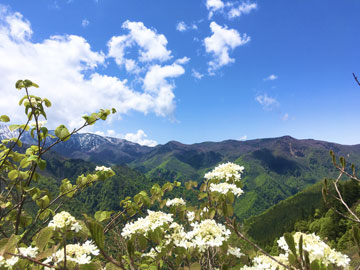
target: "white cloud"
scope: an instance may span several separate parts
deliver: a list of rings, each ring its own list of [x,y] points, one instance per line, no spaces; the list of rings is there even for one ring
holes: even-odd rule
[[[29,79],[39,84],[41,89],[30,88],[32,94],[48,98],[52,101],[53,105],[47,112],[50,124],[48,128],[53,128],[62,123],[72,128],[78,126],[83,122],[81,115],[94,112],[101,108],[108,108],[115,107],[119,113],[114,117],[120,119],[120,115],[133,110],[146,114],[151,113],[161,116],[171,114],[175,107],[173,90],[176,85],[167,78],[174,78],[186,72],[178,62],[164,67],[152,65],[146,76],[148,81],[153,78],[152,87],[145,91],[143,89],[135,90],[127,80],[112,76],[102,75],[96,72],[97,68],[105,66],[106,55],[102,52],[92,50],[90,44],[82,37],[74,35],[53,36],[38,43],[31,42],[32,29],[29,22],[18,13],[12,13],[7,9],[0,6],[0,63],[1,95],[7,97],[0,99],[1,114],[8,114],[14,122],[22,122],[25,118],[22,107],[15,105],[24,94],[15,90],[14,83],[19,79]],[[142,58],[161,57],[155,52],[149,51],[151,46],[144,46],[140,49]],[[130,71],[135,69],[134,63],[126,62],[127,68]],[[157,67],[160,71],[160,75],[150,73]],[[143,29],[150,36],[156,32],[151,30],[147,31]],[[174,69],[174,72],[163,72],[168,69]],[[142,23],[137,23],[135,28],[139,26],[141,28]],[[155,40],[167,40],[163,37]],[[169,55],[167,49],[163,55]]]
[[[264,78],[264,81],[272,80],[271,81],[278,79],[278,76],[277,76],[273,74],[269,75],[268,77]]]
[[[171,65],[164,65],[166,66],[155,65],[151,66],[145,76],[143,83],[143,87],[146,93],[152,94],[153,93],[159,93],[160,98],[154,100],[154,109],[156,114],[161,115],[165,115],[169,114],[174,110],[174,106],[173,102],[174,96],[173,90],[175,86],[172,82],[169,82],[168,78],[174,78],[179,76],[185,73],[184,68],[176,61]],[[182,62],[181,58],[179,61]]]
[[[229,51],[235,49],[236,47],[244,45],[250,41],[250,37],[245,34],[244,33],[242,37],[237,30],[233,29],[228,29],[227,26],[222,27],[215,22],[211,22],[210,27],[213,35],[204,39],[204,43],[206,52],[213,55],[214,59],[208,63],[209,67],[208,70],[211,75],[213,75],[215,70],[219,69],[221,67],[229,64],[235,62],[235,60],[229,56]]]
[[[156,146],[158,143],[154,140],[145,139],[147,138],[147,134],[142,130],[138,130],[137,133],[127,133],[124,137],[124,139],[129,141],[137,143],[141,145],[144,145],[152,147]]]
[[[209,19],[211,19],[213,15],[216,11],[222,10],[224,7],[224,3],[220,0],[207,0],[206,2],[206,6],[209,11]]]
[[[241,16],[243,14],[249,14],[252,10],[257,9],[257,4],[255,3],[243,3],[236,7],[232,7],[228,13],[228,16],[230,19]]]
[[[241,136],[239,139],[240,141],[244,141],[247,140],[247,135],[243,135],[245,136]]]
[[[85,29],[89,24],[90,23],[89,20],[85,19],[83,19],[81,25],[82,23],[82,25]]]
[[[187,29],[187,24],[186,26],[185,22],[182,21],[178,23],[176,27],[176,30],[182,32],[186,31]]]
[[[218,12],[231,19],[238,17],[244,14],[249,14],[252,10],[257,9],[257,3],[243,2],[241,4],[235,5],[238,4],[234,1],[230,1],[225,3],[220,0],[206,0],[206,6],[209,12],[208,17],[210,19],[212,18],[214,14]]]
[[[166,48],[167,44],[167,40],[165,36],[156,32],[156,30],[146,28],[142,22],[133,22],[127,21],[123,23],[122,28],[129,31],[128,35],[113,36],[107,44],[109,49],[108,56],[114,58],[116,63],[121,67],[124,66],[127,72],[137,74],[146,70],[141,67],[141,65],[155,61],[162,62],[166,61],[172,58],[171,51]],[[138,55],[137,59],[131,59],[126,56],[134,46],[138,49]]]
[[[282,120],[285,121],[287,121],[289,119],[289,115],[290,114],[286,113],[282,116]]]
[[[199,79],[199,80],[203,78],[204,75],[194,69],[192,69],[192,76],[197,79]]]
[[[195,24],[188,25],[183,21],[182,21],[178,23],[176,27],[176,30],[180,32],[184,32],[190,30],[197,30],[198,28],[199,27]]]
[[[0,11],[0,15],[2,18],[5,22],[7,24],[8,34],[11,38],[17,41],[23,41],[30,38],[32,34],[31,26],[29,21],[23,18],[22,14],[18,13],[19,12],[11,13],[7,13],[6,9],[3,7]],[[4,16],[5,16],[5,20],[4,20]]]
[[[271,110],[278,106],[279,106],[279,102],[274,98],[270,97],[266,94],[262,95],[257,95],[255,98],[256,101],[263,106],[263,109],[267,110]]]

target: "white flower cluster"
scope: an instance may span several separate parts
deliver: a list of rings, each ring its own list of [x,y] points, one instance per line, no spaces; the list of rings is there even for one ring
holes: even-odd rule
[[[190,240],[189,241],[189,236],[185,231],[183,226],[178,224],[179,223],[173,222],[169,228],[173,231],[169,234],[165,235],[165,240],[166,238],[165,245],[167,245],[172,242],[175,246],[180,247],[182,247],[186,249],[193,247],[193,245],[190,238]]]
[[[295,245],[298,249],[298,244],[302,235],[303,239],[303,249],[309,253],[309,257],[310,261],[319,260],[325,265],[333,264],[339,267],[346,269],[348,268],[350,261],[349,257],[333,249],[332,249],[317,236],[314,234],[307,234],[299,232],[295,232],[294,237]],[[285,257],[289,252],[289,248],[283,236],[278,241],[279,247],[285,251]]]
[[[218,247],[222,246],[224,241],[228,240],[230,235],[230,231],[226,227],[221,224],[216,223],[215,220],[207,219],[200,222],[201,223],[196,222],[191,224],[192,230],[188,232],[185,232],[184,227],[175,222],[169,226],[169,232],[165,236],[165,245],[172,243],[178,247],[182,247],[186,249],[193,248],[197,248],[201,252],[205,251],[209,247]],[[236,256],[240,254],[240,250],[234,249],[230,251]]]
[[[277,263],[267,256],[263,255],[260,255],[252,259],[254,264],[253,266],[244,266],[239,270],[285,270],[287,269]],[[284,264],[284,265],[288,265],[288,262],[287,257],[282,254],[281,256],[273,256],[276,260]]]
[[[196,222],[191,224],[193,230],[187,233],[187,238],[192,241],[193,246],[198,248],[200,252],[204,251],[209,247],[220,247],[224,241],[228,240],[231,233],[224,225],[216,223],[216,221],[211,219],[207,219],[198,223]]]
[[[218,192],[225,195],[229,192],[230,192],[237,196],[237,197],[241,195],[243,192],[244,191],[240,188],[238,188],[235,184],[231,184],[224,182],[226,183],[221,183],[217,184],[211,183],[209,188],[211,192]]]
[[[155,212],[155,211],[148,210],[148,215],[144,218],[140,218],[136,221],[135,222],[126,224],[122,231],[121,235],[126,238],[130,238],[132,234],[145,234],[150,231],[154,231],[157,228],[162,226],[166,224],[169,224],[173,222],[172,214],[167,214],[160,211]]]
[[[2,256],[0,254],[0,267],[4,267],[8,269],[12,269],[15,264],[19,261],[19,257],[18,256],[14,256],[8,259],[6,259]],[[18,248],[19,255],[20,254],[27,257],[34,258],[37,256],[38,252],[38,248],[36,247],[31,247],[32,246],[25,248],[26,247],[22,247]]]
[[[26,248],[22,247],[18,248],[20,254],[27,257],[34,258],[36,257],[38,253],[38,248],[36,247],[32,247],[30,246]]]
[[[6,259],[2,256],[0,254],[0,267],[4,267],[8,269],[12,269],[13,266],[18,262],[19,258],[20,257],[14,256],[8,259]]]
[[[233,181],[234,182],[240,181],[241,177],[241,173],[243,172],[244,168],[245,167],[229,162],[227,163],[221,164],[216,167],[211,171],[207,173],[206,173],[204,177],[209,180],[214,179],[220,180],[224,180],[227,182]]]
[[[58,228],[59,229],[63,229],[63,228],[72,230],[76,232],[79,232],[82,228],[81,226],[72,215],[65,211],[62,211],[54,216],[53,218],[54,219],[50,221],[48,226],[53,228],[54,230]]]
[[[166,206],[170,207],[171,206],[175,205],[176,206],[180,205],[184,205],[186,204],[184,200],[181,198],[175,198],[171,200],[169,200],[166,202]]]
[[[110,167],[100,166],[96,166],[95,171],[106,171],[104,172],[108,171],[111,171],[111,168]]]
[[[93,243],[92,241],[86,241],[83,245],[79,244],[72,244],[66,245],[66,260],[69,261],[75,262],[77,264],[89,264],[91,261],[91,255],[95,256],[99,255],[99,251],[97,247]],[[64,249],[60,249],[55,253],[51,256],[46,259],[43,263],[48,264],[53,263],[56,265],[61,262],[64,261]]]

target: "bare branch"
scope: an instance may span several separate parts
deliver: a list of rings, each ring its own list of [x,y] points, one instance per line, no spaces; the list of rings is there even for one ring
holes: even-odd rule
[[[360,86],[360,83],[358,79],[355,74],[354,72],[353,75],[353,76],[358,85]]]

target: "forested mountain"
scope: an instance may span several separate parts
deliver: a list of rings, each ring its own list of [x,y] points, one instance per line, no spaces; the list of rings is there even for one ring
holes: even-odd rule
[[[56,159],[49,163],[49,170],[58,176],[65,175],[71,168],[76,176],[81,170],[76,166],[84,166],[84,161],[89,161],[93,164],[110,166],[125,165],[136,170],[139,175],[146,178],[143,182],[155,181],[162,179],[170,181],[178,180],[183,182],[189,180],[202,181],[203,175],[219,163],[231,161],[243,165],[245,169],[243,176],[244,194],[237,199],[235,206],[235,214],[242,219],[259,214],[282,200],[327,177],[334,177],[334,170],[328,150],[333,150],[337,156],[345,156],[350,163],[360,164],[360,145],[349,146],[314,140],[300,140],[287,136],[276,138],[241,141],[229,140],[221,142],[206,142],[188,145],[173,141],[154,147],[147,147],[121,139],[105,137],[93,134],[82,133],[74,135],[71,139],[56,146],[53,150],[64,157],[64,161]],[[33,142],[30,135],[26,134],[23,141],[29,143]],[[10,132],[3,132],[3,136],[9,136]],[[78,161],[65,161],[70,158]]]

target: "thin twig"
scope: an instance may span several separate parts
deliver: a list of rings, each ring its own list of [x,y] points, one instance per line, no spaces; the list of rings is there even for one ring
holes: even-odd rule
[[[360,86],[360,83],[358,79],[355,74],[354,72],[353,75],[353,76],[358,85]]]
[[[243,239],[261,252],[268,257],[280,265],[287,269],[292,270],[292,268],[282,263],[276,259],[260,247],[256,244],[251,241],[243,234],[239,232],[235,225],[235,219],[234,221],[234,225],[229,218],[226,218],[227,223],[234,231],[239,237]]]
[[[24,256],[20,254],[15,254],[7,252],[5,253],[12,256],[20,257],[20,258],[28,260],[42,266],[50,268],[50,269],[61,270],[61,268],[58,268],[52,265],[46,264],[30,257]]]
[[[343,198],[340,191],[339,192],[338,186],[339,185],[337,185],[339,181],[343,174],[343,172],[341,171],[338,177],[334,183],[334,186],[336,191],[338,195],[338,197],[343,205],[344,205],[347,210],[355,219],[358,223],[360,223],[360,219],[358,217],[350,208],[343,199]]]

